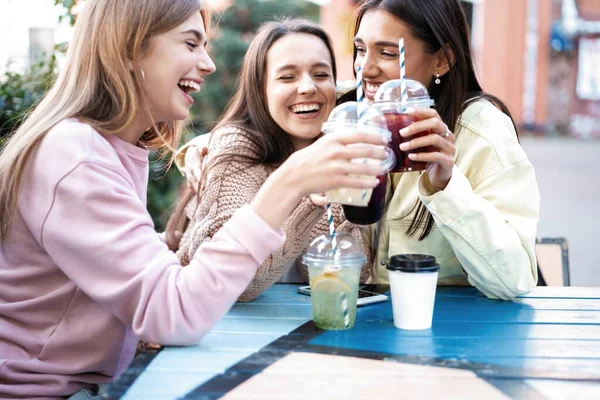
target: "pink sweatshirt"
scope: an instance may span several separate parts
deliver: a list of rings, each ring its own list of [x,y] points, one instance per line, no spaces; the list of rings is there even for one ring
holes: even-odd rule
[[[170,345],[194,345],[229,309],[253,278],[259,265],[286,240],[283,232],[274,230],[247,206],[239,210],[212,239],[201,247],[188,267],[182,269],[177,258],[155,232],[152,221],[146,210],[146,197],[148,173],[148,151],[111,136],[103,136],[88,125],[74,120],[65,120],[47,134],[30,161],[18,203],[18,211],[10,236],[0,243],[0,397],[51,398],[66,396],[92,384],[108,382],[117,377],[132,360],[138,339]]]

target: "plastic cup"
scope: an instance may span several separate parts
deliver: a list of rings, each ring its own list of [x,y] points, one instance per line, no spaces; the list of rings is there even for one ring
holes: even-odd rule
[[[423,330],[431,328],[439,267],[434,256],[418,254],[393,255],[387,265],[389,277],[392,301],[394,326],[399,329],[410,330]]]
[[[361,163],[367,163],[373,165],[381,165],[386,173],[377,177],[380,183],[373,189],[361,189],[343,188],[326,192],[326,197],[329,202],[343,205],[346,218],[351,222],[358,224],[367,225],[378,221],[383,214],[387,181],[387,172],[394,166],[395,158],[394,153],[389,149],[387,160],[365,159],[356,159],[352,162]],[[382,135],[390,139],[391,135],[387,127],[385,117],[372,107],[365,104],[354,102],[347,102],[335,108],[330,115],[328,120],[323,126],[323,133],[328,134],[342,134],[360,130]]]
[[[430,98],[426,88],[420,83],[414,80],[406,79],[407,93],[408,98],[405,104],[402,103],[401,80],[390,80],[381,85],[375,96],[373,107],[377,109],[385,117],[388,129],[391,133],[390,147],[395,152],[396,163],[390,172],[407,172],[425,170],[427,163],[420,161],[414,161],[409,158],[407,154],[422,152],[431,152],[436,151],[436,147],[428,146],[423,148],[415,149],[405,152],[400,150],[400,144],[415,138],[431,134],[431,130],[420,132],[408,138],[401,136],[399,131],[417,121],[416,118],[405,113],[406,108],[428,108],[434,105],[434,101]]]
[[[352,328],[355,322],[359,282],[361,269],[367,260],[360,246],[351,235],[340,234],[336,235],[338,245],[338,256],[335,257],[332,250],[330,237],[323,235],[314,240],[303,257],[303,262],[308,268],[311,291],[311,297],[313,320],[317,328],[328,330],[344,330]]]

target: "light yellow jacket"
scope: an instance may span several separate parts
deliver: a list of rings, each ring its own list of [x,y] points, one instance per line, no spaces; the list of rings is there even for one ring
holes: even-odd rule
[[[477,100],[465,110],[455,130],[457,150],[452,178],[444,190],[436,193],[430,184],[427,172],[416,172],[392,174],[392,184],[395,189],[381,223],[376,257],[375,272],[377,282],[388,282],[388,271],[380,263],[391,255],[407,253],[420,253],[434,255],[440,265],[438,284],[472,284],[489,298],[509,299],[532,290],[537,282],[537,267],[534,246],[539,215],[540,197],[533,167],[519,143],[511,120],[487,100]],[[415,214],[417,201],[422,201],[433,216],[435,224],[429,236],[422,241],[418,241],[419,233],[409,237],[406,232]]]

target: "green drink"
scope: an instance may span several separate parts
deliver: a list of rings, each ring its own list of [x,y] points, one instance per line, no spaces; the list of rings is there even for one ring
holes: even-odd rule
[[[335,258],[332,251],[330,239],[324,235],[315,239],[304,256],[302,261],[307,265],[310,279],[313,319],[317,328],[329,330],[343,330],[353,328],[355,321],[357,297],[361,269],[366,262],[366,258],[361,249],[352,236],[343,234],[336,235],[339,255]]]

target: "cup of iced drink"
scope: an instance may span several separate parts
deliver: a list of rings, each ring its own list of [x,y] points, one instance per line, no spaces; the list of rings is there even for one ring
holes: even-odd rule
[[[413,153],[438,151],[435,147],[430,146],[411,150],[407,152],[401,151],[399,146],[406,141],[432,133],[429,131],[420,132],[408,138],[402,137],[399,132],[403,128],[407,127],[417,120],[414,117],[406,114],[406,108],[429,108],[433,106],[434,102],[429,96],[427,89],[419,82],[414,80],[406,79],[407,102],[403,105],[402,101],[401,80],[389,80],[380,86],[375,95],[373,107],[383,114],[386,120],[388,129],[391,133],[391,140],[390,145],[395,154],[396,162],[391,172],[408,172],[425,170],[427,162],[409,160],[408,154]]]
[[[395,158],[393,151],[388,151],[388,156],[385,160],[371,159],[356,159],[352,162],[361,163],[367,163],[373,165],[381,165],[385,172],[377,177],[379,184],[373,189],[363,189],[343,188],[326,192],[326,197],[329,202],[343,205],[346,218],[351,222],[358,224],[367,225],[378,221],[383,215],[387,182],[387,172],[394,166]],[[346,102],[336,107],[331,113],[327,122],[323,123],[323,134],[347,134],[354,131],[370,132],[384,136],[390,141],[391,135],[388,129],[385,117],[374,108],[364,103]]]
[[[360,245],[351,235],[339,234],[335,236],[337,241],[337,257],[333,252],[330,238],[327,234],[319,236],[312,242],[302,259],[308,269],[310,284],[313,319],[317,328],[328,330],[344,330],[352,328],[355,322],[358,289],[361,270],[367,259]]]
[[[398,329],[413,330],[422,330],[431,328],[439,267],[434,256],[418,254],[393,255],[387,264],[392,302],[394,324]]]

